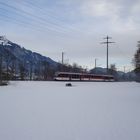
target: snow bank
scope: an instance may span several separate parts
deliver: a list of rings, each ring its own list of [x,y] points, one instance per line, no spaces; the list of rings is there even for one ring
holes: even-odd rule
[[[66,87],[64,82],[11,82],[11,85],[4,87],[0,87],[0,139],[3,140],[139,140],[140,138],[140,84],[133,82],[126,82],[122,83],[110,82],[105,83],[101,82],[76,82],[72,83],[73,87]]]

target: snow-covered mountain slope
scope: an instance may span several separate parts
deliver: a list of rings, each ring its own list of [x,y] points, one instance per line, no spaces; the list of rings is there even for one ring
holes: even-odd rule
[[[31,51],[24,48],[17,44],[10,41],[3,36],[0,36],[0,52],[1,52],[3,56],[4,56],[8,55],[5,53],[9,53],[9,55],[11,55],[15,56],[15,58],[22,62],[27,63],[32,63],[30,64],[35,65],[39,63],[40,62],[46,62],[50,65],[55,67],[57,64],[57,63],[48,57],[44,56],[41,55],[41,54],[34,52]]]

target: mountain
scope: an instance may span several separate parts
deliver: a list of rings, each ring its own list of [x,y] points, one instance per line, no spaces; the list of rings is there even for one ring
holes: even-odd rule
[[[54,61],[48,57],[44,56],[41,55],[41,54],[34,52],[31,51],[26,49],[23,47],[21,47],[21,46],[10,41],[3,36],[0,36],[0,45],[2,50],[2,46],[4,50],[7,50],[17,58],[22,61],[23,61],[23,58],[25,62],[26,61],[31,62],[35,64],[36,63],[39,61],[45,61],[49,63],[50,65],[55,66],[57,65],[57,62]]]
[[[4,71],[7,71],[7,74],[11,72],[12,71],[17,75],[23,75],[24,73],[24,77],[28,77],[32,78],[33,76],[36,77],[38,76],[36,75],[40,75],[40,77],[43,77],[43,74],[40,73],[46,73],[46,74],[52,70],[55,70],[59,64],[51,59],[52,58],[47,57],[35,52],[33,52],[24,48],[17,44],[10,41],[5,37],[4,36],[0,36],[0,53],[2,61],[2,63],[1,64]]]

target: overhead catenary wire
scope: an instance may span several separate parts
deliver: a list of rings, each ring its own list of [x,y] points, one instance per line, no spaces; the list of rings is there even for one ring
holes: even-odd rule
[[[72,32],[71,33],[66,30],[61,30],[63,29],[55,27],[51,24],[48,24],[47,21],[42,20],[44,19],[38,19],[36,15],[34,18],[34,14],[31,14],[21,9],[19,9],[16,7],[12,6],[9,4],[5,4],[2,2],[0,2],[0,6],[1,4],[3,5],[1,6],[0,7],[0,13],[2,10],[4,15],[4,11],[8,13],[5,13],[6,14],[1,17],[6,18],[4,17],[9,18],[5,16],[7,16],[8,15],[11,20],[12,18],[12,22],[9,24],[13,24],[13,20],[17,20],[16,21],[16,24],[15,21],[14,22],[15,24],[20,25],[24,23],[24,24],[28,29],[33,31],[34,29],[34,33],[36,31],[39,31],[41,33],[46,33],[52,35],[54,35],[54,37],[60,39],[58,40],[63,40],[67,38],[67,39],[71,40],[69,44],[70,44],[75,40],[80,37],[81,34],[76,34]],[[22,26],[21,26],[22,28],[24,27]],[[30,27],[28,26],[31,25]],[[7,20],[9,20],[8,18]]]
[[[51,30],[57,32],[64,33],[65,32],[62,28],[60,31],[59,27],[57,27],[54,25],[48,22],[48,20],[46,23],[46,19],[43,18],[36,15],[34,15],[30,13],[20,9],[16,9],[18,8],[12,6],[8,4],[6,4],[2,2],[0,2],[0,4],[1,4],[10,8],[15,11],[16,11],[16,14],[18,14],[22,16],[26,19],[26,18],[30,18],[30,19],[35,21],[36,22],[37,22],[42,25],[44,25],[44,28],[48,28],[46,29]]]
[[[34,3],[31,1],[24,1],[26,6],[37,10],[38,11],[43,15],[45,15],[45,17],[49,18],[52,22],[54,24],[58,25],[63,28],[65,27],[63,26],[65,23],[66,25],[67,30],[68,29],[72,31],[77,31],[83,33],[83,31],[79,30],[72,25],[74,24],[66,24],[66,23],[64,20],[65,19],[60,19],[60,15],[56,13],[54,15],[54,11],[53,13],[52,10],[49,9],[49,11],[46,7],[45,11],[41,9],[43,8],[41,7],[37,4],[34,4],[38,2],[39,1],[34,1]],[[72,7],[71,12],[73,9]]]
[[[18,5],[20,7],[21,4],[16,2],[12,2],[12,5],[9,0],[5,0],[5,2],[0,2],[0,4],[4,5],[10,8],[12,8],[12,10],[16,10],[15,11],[23,14],[24,12],[24,18],[26,18],[26,16],[29,16],[36,19],[36,22],[40,22],[40,20],[42,25],[42,21],[47,27],[51,28],[51,30],[57,31],[61,33],[63,32],[68,35],[69,34],[70,36],[70,33],[74,33],[75,35],[79,35],[80,37],[81,33],[86,34],[80,29],[78,29],[72,25],[62,21],[59,17],[59,15],[57,16],[51,12],[46,7],[45,11],[40,8],[42,7],[40,7],[34,3],[29,2],[31,1],[26,2],[28,1],[22,1],[22,6],[28,7],[28,8],[36,10],[41,15],[36,14],[33,14],[28,11],[28,12],[23,9],[25,8],[21,9],[17,8]],[[45,15],[45,17],[42,16]],[[6,2],[8,3],[5,3]]]
[[[33,17],[33,21],[36,21],[31,24],[29,23],[30,21],[31,18],[32,20],[32,17],[28,16],[30,17],[26,16],[23,20],[23,18],[20,18],[22,14],[24,17],[25,13],[24,12],[19,14],[19,11],[18,13],[16,9],[14,12],[16,12],[16,16],[11,16],[7,13],[12,13],[13,11],[9,11],[9,8],[8,10],[1,7],[0,6],[1,20],[3,17],[3,20],[6,19],[6,21],[10,21],[10,20],[13,22],[9,23],[12,25],[14,23],[21,26],[25,28],[25,26],[30,30],[42,32],[46,32],[46,30],[49,34],[53,34],[56,36],[54,37],[59,37],[59,39],[63,39],[61,40],[65,39],[65,37],[69,34],[67,34],[63,32],[57,32],[56,30],[52,31],[49,27],[45,26],[45,23],[42,24],[42,22],[37,22],[36,20],[38,19],[35,19]],[[11,9],[13,10],[13,8]]]

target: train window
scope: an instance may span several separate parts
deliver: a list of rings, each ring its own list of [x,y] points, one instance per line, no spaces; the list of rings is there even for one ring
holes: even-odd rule
[[[59,77],[68,77],[68,74],[59,74]]]
[[[76,78],[76,75],[72,75],[72,78]]]
[[[64,74],[64,77],[69,77],[69,75],[68,74]]]
[[[83,78],[88,78],[88,76],[87,75],[83,75]]]
[[[64,75],[62,74],[58,74],[59,77],[62,77]]]
[[[80,75],[76,75],[76,78],[80,78]]]
[[[81,77],[79,76],[81,75],[74,74],[72,74],[71,77],[76,79]]]
[[[104,79],[108,79],[106,80],[110,79],[110,77],[106,77],[108,76],[104,77]]]
[[[99,79],[101,79],[101,76],[94,76],[94,78]]]
[[[57,76],[61,77],[64,77],[64,74],[60,74]]]

